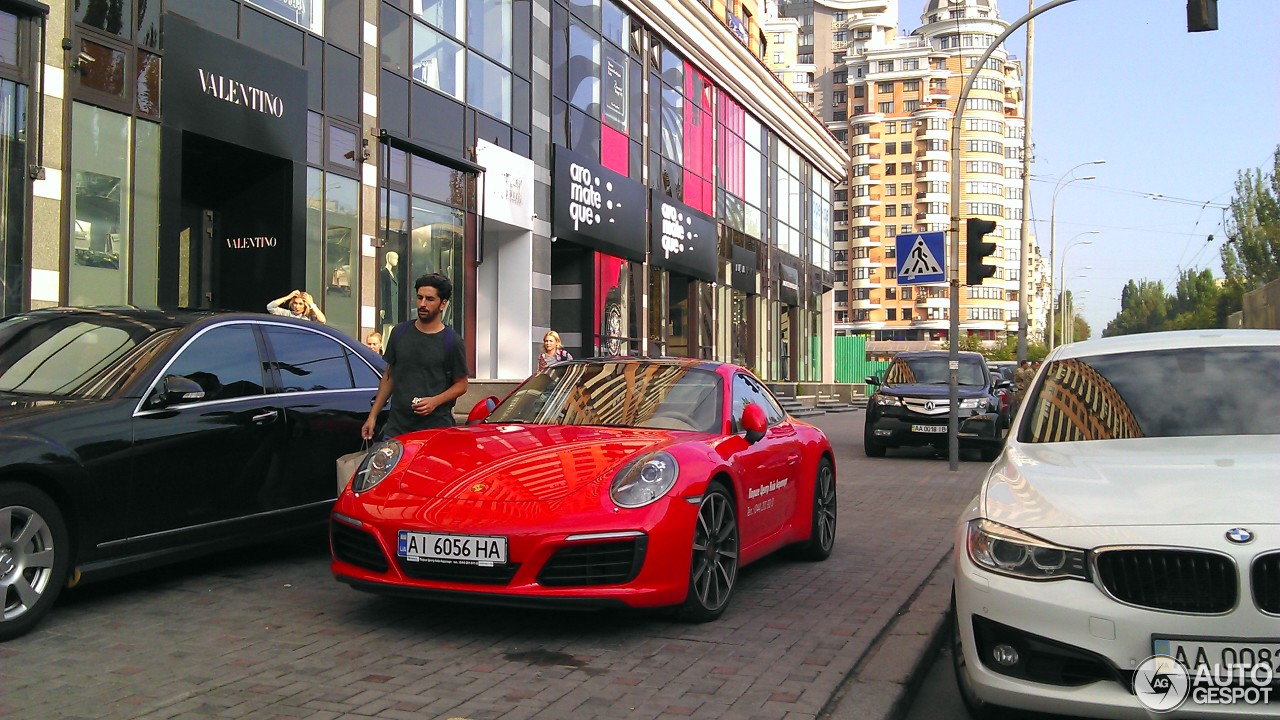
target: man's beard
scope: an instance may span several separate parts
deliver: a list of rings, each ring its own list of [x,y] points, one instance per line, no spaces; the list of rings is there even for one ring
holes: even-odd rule
[[[441,313],[440,309],[433,311],[426,309],[419,308],[417,311],[417,316],[419,321],[425,323],[431,323],[440,317]]]

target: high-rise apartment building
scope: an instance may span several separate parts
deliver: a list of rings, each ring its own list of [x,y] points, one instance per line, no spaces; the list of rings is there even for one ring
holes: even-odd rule
[[[770,42],[783,41],[792,23],[795,35],[794,65],[768,50],[770,66],[807,102],[850,151],[849,175],[833,197],[835,265],[834,334],[863,334],[895,343],[944,339],[950,327],[948,284],[898,286],[895,243],[898,235],[950,230],[952,169],[951,122],[965,80],[982,53],[1008,25],[998,15],[995,0],[930,0],[924,2],[919,27],[909,34],[899,34],[897,0],[784,0],[776,9],[776,21],[768,10],[761,26]],[[1022,212],[1023,137],[1025,132],[1021,63],[1000,47],[990,56],[970,92],[961,128],[959,217],[995,220],[997,275],[978,287],[960,286],[960,331],[994,343],[1017,331]],[[1044,268],[1038,253],[1028,259],[1029,337],[1033,342],[1043,336]]]

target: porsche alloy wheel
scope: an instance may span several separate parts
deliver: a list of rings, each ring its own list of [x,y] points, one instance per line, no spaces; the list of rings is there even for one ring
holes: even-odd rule
[[[699,508],[694,534],[689,588],[686,600],[678,612],[680,619],[693,622],[707,622],[720,616],[727,607],[736,582],[739,558],[739,533],[731,497],[721,485],[711,484],[703,497]]]
[[[835,475],[831,461],[824,457],[821,461],[815,478],[810,537],[807,541],[792,547],[792,555],[802,560],[819,561],[829,558],[833,547],[837,516],[837,505]]]
[[[69,540],[64,521],[55,504],[45,493],[24,484],[0,484],[0,596],[3,600],[3,614],[0,618],[0,641],[12,639],[29,631],[50,609],[65,583],[69,567]]]

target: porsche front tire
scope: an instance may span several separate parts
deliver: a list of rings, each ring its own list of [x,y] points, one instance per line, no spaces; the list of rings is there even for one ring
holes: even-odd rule
[[[731,496],[723,486],[714,483],[708,487],[700,503],[694,530],[689,586],[685,601],[677,611],[677,618],[687,622],[707,622],[718,618],[728,606],[736,581],[739,564],[739,530]]]

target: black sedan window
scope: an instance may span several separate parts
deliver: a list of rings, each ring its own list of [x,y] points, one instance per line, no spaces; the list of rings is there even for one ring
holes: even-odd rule
[[[330,338],[312,331],[287,327],[267,325],[263,327],[274,359],[272,363],[278,372],[281,390],[285,392],[344,389],[352,389],[353,383],[346,348]]]
[[[30,394],[78,395],[106,370],[130,354],[154,332],[154,328],[109,317],[60,317],[45,321],[17,315],[0,324],[0,391]]]
[[[165,374],[183,376],[197,383],[205,392],[204,401],[220,400],[264,394],[263,368],[252,326],[242,323],[215,327],[205,332],[185,347]]]

